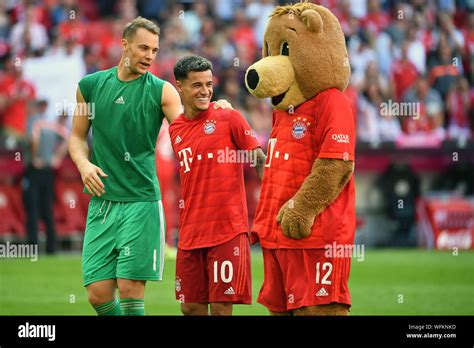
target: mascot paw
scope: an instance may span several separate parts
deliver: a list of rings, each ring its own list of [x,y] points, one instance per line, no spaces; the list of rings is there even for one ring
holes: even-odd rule
[[[316,215],[310,212],[309,209],[302,204],[297,204],[295,200],[291,199],[282,206],[277,216],[277,221],[281,226],[282,231],[285,236],[292,239],[301,239],[307,237],[311,234],[311,231]]]

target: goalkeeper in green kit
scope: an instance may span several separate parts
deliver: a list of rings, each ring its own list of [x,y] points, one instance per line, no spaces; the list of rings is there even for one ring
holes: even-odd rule
[[[69,152],[79,171],[87,193],[92,195],[88,211],[82,258],[83,281],[88,293],[89,301],[99,315],[144,315],[144,293],[147,280],[162,280],[165,242],[165,223],[160,190],[155,168],[155,147],[158,134],[164,117],[170,123],[181,114],[180,96],[171,84],[156,77],[148,71],[158,51],[160,29],[156,24],[140,16],[125,26],[122,37],[123,54],[118,66],[86,76],[80,81],[76,94],[77,103],[74,115],[72,132],[69,141]],[[90,159],[87,138],[90,127],[93,133],[92,152]],[[120,300],[114,296],[118,287]],[[224,106],[229,107],[227,102],[223,102]]]

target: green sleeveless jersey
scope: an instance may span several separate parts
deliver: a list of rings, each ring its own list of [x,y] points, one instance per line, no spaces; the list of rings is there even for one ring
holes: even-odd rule
[[[118,79],[117,72],[117,66],[107,70],[101,71],[85,76],[79,83],[80,90],[86,102],[89,106],[92,134],[92,151],[91,162],[101,168],[109,176],[101,179],[105,186],[105,194],[101,195],[100,199],[125,202],[140,201],[152,201],[161,199],[161,194],[156,174],[155,159],[155,148],[158,134],[164,117],[161,107],[162,92],[165,81],[161,80],[149,72],[134,80],[125,82]]]

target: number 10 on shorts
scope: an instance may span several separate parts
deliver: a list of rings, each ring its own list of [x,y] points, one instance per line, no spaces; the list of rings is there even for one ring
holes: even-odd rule
[[[233,275],[233,267],[232,263],[228,260],[226,260],[221,263],[220,270],[220,277],[223,283],[229,283],[232,281]],[[214,261],[213,265],[214,283],[218,283],[218,276],[219,270],[218,261]]]

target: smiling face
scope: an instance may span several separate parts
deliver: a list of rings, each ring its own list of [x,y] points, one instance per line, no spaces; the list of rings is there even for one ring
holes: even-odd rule
[[[159,36],[144,28],[138,28],[135,34],[130,39],[123,38],[122,40],[123,54],[125,65],[130,71],[131,75],[142,75],[147,72],[155,58],[159,48]]]
[[[184,106],[186,116],[193,117],[203,111],[208,110],[213,93],[213,78],[211,69],[204,71],[190,71],[185,79],[177,80],[177,89],[181,96],[182,102]]]

